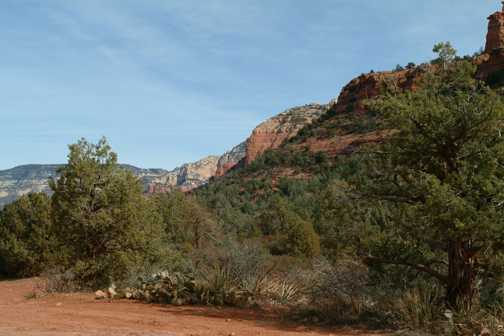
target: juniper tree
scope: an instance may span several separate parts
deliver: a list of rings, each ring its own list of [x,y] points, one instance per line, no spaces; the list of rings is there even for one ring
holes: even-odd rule
[[[50,184],[53,191],[53,212],[55,229],[62,244],[60,250],[63,257],[62,263],[71,269],[76,274],[78,282],[85,286],[97,287],[109,285],[110,281],[122,281],[130,275],[131,270],[153,261],[157,258],[160,241],[163,235],[159,217],[142,194],[142,187],[138,179],[130,172],[120,168],[117,163],[117,155],[113,152],[105,139],[101,139],[98,144],[93,144],[83,139],[77,143],[69,146],[68,164],[59,170],[59,178]]]
[[[389,130],[389,139],[380,147],[369,151],[368,174],[362,178],[359,188],[368,198],[381,215],[371,220],[374,233],[361,247],[368,261],[375,263],[401,265],[423,273],[437,280],[446,290],[446,301],[450,307],[470,306],[476,297],[478,278],[487,276],[487,268],[503,250],[504,234],[504,103],[502,97],[474,79],[475,68],[470,62],[456,61],[446,68],[426,72],[418,89],[409,92],[388,94],[372,104],[372,110],[383,118],[382,128]]]

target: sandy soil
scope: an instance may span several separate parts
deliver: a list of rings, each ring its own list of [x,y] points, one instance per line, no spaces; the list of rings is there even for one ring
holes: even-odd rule
[[[13,281],[0,281],[0,336],[106,336],[253,336],[279,336],[330,335],[336,336],[356,335],[361,336],[373,334],[360,330],[342,329],[324,330],[284,323],[278,320],[274,315],[239,309],[222,309],[203,307],[180,307],[151,305],[130,301],[97,301],[92,294],[83,294],[53,295],[36,298],[29,298],[37,283],[36,279]]]

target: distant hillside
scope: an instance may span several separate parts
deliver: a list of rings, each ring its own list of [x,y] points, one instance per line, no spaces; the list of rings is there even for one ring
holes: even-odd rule
[[[319,118],[329,109],[329,105],[310,104],[303,106],[295,107],[281,113],[265,121],[255,128],[249,138],[221,156],[209,156],[198,161],[185,164],[172,170],[158,169],[144,169],[129,165],[121,165],[125,168],[130,170],[142,180],[146,193],[163,193],[178,189],[185,192],[205,185],[211,178],[224,176],[231,170],[240,164],[249,165],[259,156],[267,150],[277,148],[287,140],[291,139],[297,135],[299,131]],[[49,192],[48,180],[56,176],[58,169],[63,165],[24,165],[0,172],[0,207],[30,192]]]
[[[44,165],[31,164],[19,166],[11,169],[0,171],[0,207],[13,201],[23,195],[34,192],[43,192],[50,193],[50,189],[48,183],[49,180],[57,176],[57,170],[63,166],[62,164]],[[146,185],[153,179],[167,172],[161,169],[143,169],[128,165],[121,165],[126,169],[130,170],[136,175],[141,178]]]
[[[140,178],[144,186],[146,192],[153,192],[160,191],[165,192],[175,188],[179,188],[183,190],[189,190],[207,183],[210,177],[214,176],[217,168],[217,164],[219,157],[212,156],[193,163],[186,164],[171,171],[160,169],[145,169],[125,164],[120,166],[131,171]],[[33,164],[20,166],[11,169],[0,171],[0,207],[13,201],[23,195],[34,192],[41,192],[50,193],[48,181],[52,178],[57,177],[57,170],[63,166],[62,164],[46,165],[39,165]],[[156,190],[156,188],[162,188],[162,190]]]
[[[32,192],[49,192],[47,180],[56,175],[56,171],[62,165],[23,165],[8,170],[0,171],[0,207],[15,200],[22,195]]]

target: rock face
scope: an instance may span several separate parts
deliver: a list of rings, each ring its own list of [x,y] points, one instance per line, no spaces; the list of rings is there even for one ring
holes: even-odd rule
[[[425,64],[396,71],[374,72],[363,74],[352,80],[343,88],[337,100],[329,104],[327,114],[318,122],[314,123],[310,131],[310,135],[288,146],[293,150],[302,150],[307,149],[313,152],[324,152],[330,157],[349,154],[364,144],[382,142],[388,135],[387,131],[379,131],[373,126],[367,126],[368,121],[372,125],[372,117],[368,114],[366,103],[384,93],[386,89],[392,89],[396,91],[403,91],[414,90],[425,73],[434,69],[430,64]],[[357,127],[346,127],[352,125],[361,124]]]
[[[503,49],[504,47],[504,12],[496,12],[488,17],[489,22],[485,48],[485,53],[491,54],[494,50]]]
[[[216,174],[219,157],[217,156],[210,156],[193,163],[185,164],[171,171],[163,173],[149,181],[147,189],[148,193],[163,193],[168,192],[177,188],[184,192],[197,188],[205,184]]]
[[[312,104],[292,108],[266,121],[255,128],[246,143],[246,152],[245,163],[250,165],[256,158],[267,150],[277,148],[287,140],[295,136],[305,126],[310,124],[328,111],[328,105]]]
[[[227,152],[220,157],[218,161],[217,168],[215,176],[220,177],[225,175],[226,173],[237,165],[245,158],[247,149],[247,142],[242,142],[231,150]]]
[[[481,58],[481,63],[478,69],[477,77],[483,80],[487,80],[494,74],[504,69],[504,8],[503,11],[497,12],[488,17],[489,22],[488,25],[488,32],[486,38],[486,43],[484,53]]]
[[[48,180],[56,175],[57,170],[62,166],[60,165],[26,165],[13,168],[8,170],[0,171],[0,207],[15,200],[23,195],[34,192],[45,192],[49,193],[50,189],[48,184]]]
[[[338,114],[348,112],[352,112],[360,115],[366,111],[365,102],[369,99],[379,96],[387,86],[392,86],[402,90],[409,90],[414,89],[416,82],[426,70],[428,66],[419,66],[414,68],[397,71],[375,72],[363,74],[349,82],[343,89],[338,98],[337,103],[329,109]]]

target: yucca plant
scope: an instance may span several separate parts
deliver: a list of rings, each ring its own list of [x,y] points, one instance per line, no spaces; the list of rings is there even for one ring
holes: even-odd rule
[[[279,279],[281,278],[273,278],[268,281],[265,290],[266,294],[276,302],[280,304],[290,304],[298,301],[301,297],[304,290],[303,284],[294,282],[287,278]]]
[[[444,319],[443,314],[443,290],[437,286],[429,284],[420,284],[420,285],[405,292],[403,296],[396,302],[395,309],[399,316],[399,318],[406,327],[413,329],[428,329],[436,323],[440,322]],[[450,312],[446,312],[446,315],[450,316]]]

